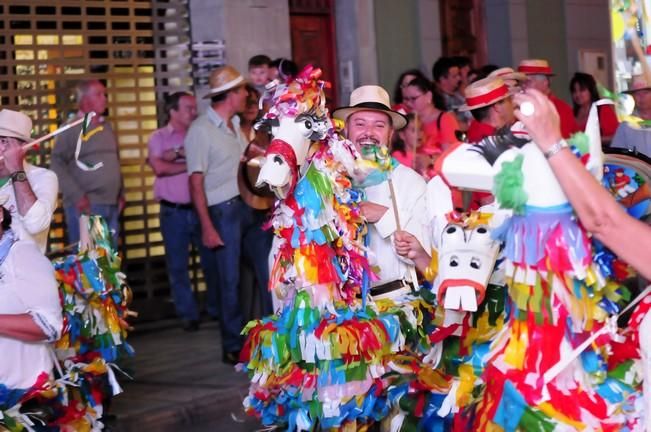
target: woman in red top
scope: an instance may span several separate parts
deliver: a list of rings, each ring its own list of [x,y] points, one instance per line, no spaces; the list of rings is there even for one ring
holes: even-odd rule
[[[570,82],[570,91],[572,95],[573,110],[576,121],[581,130],[585,130],[585,128],[592,103],[600,99],[597,88],[596,82],[593,76],[586,73],[576,72]],[[613,105],[603,105],[598,107],[600,128],[602,140],[609,141],[611,140],[619,124]]]
[[[398,111],[403,111],[408,114],[411,110],[406,106],[403,100],[404,90],[411,81],[416,78],[421,78],[426,79],[425,75],[421,71],[417,69],[410,69],[401,73],[396,83],[394,90],[393,101],[394,105],[392,107],[393,110]]]
[[[433,156],[440,154],[458,141],[456,137],[456,131],[460,128],[454,114],[443,110],[443,101],[439,94],[434,90],[432,84],[429,80],[422,78],[414,78],[403,91],[403,100],[409,109],[416,114],[418,123],[423,131],[424,135],[423,151]]]

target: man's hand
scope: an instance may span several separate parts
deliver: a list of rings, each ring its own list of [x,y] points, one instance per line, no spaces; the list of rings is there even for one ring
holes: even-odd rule
[[[218,232],[215,228],[211,226],[205,229],[202,229],[202,242],[205,247],[212,249],[224,246],[225,244],[222,239]]]
[[[25,156],[25,151],[22,146],[16,140],[10,139],[6,146],[5,150],[3,154],[4,160],[5,165],[10,174],[20,170],[24,169],[23,163]]]
[[[85,195],[84,195],[77,201],[76,206],[77,209],[80,214],[90,214],[91,210],[90,206],[90,202],[87,196]]]
[[[429,255],[422,246],[416,237],[405,231],[396,231],[394,234],[394,246],[398,255],[412,260],[420,271],[424,272],[426,267],[428,266],[431,260]]]
[[[126,206],[126,200],[124,195],[120,195],[118,201],[118,213],[121,214],[124,210]]]
[[[365,201],[360,204],[361,211],[366,220],[371,223],[375,223],[379,221],[384,215],[389,208],[379,204],[371,202]]]
[[[427,254],[416,237],[409,233],[405,231],[396,231],[394,235],[394,243],[396,251],[399,255],[406,258],[413,259],[420,255],[427,255]]]

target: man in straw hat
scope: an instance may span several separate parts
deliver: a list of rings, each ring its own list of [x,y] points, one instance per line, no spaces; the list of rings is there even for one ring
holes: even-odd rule
[[[555,106],[560,118],[561,126],[561,130],[563,138],[568,138],[574,133],[580,131],[573,114],[572,108],[565,102],[554,95],[551,91],[551,84],[550,77],[555,75],[547,60],[541,59],[526,59],[521,61],[518,67],[518,72],[524,73],[527,77],[526,87],[534,88],[546,95]]]
[[[651,158],[651,131],[647,128],[634,127],[626,122],[622,122],[618,127],[610,145],[613,148],[622,148],[641,153]],[[635,101],[635,108],[634,115],[644,120],[651,120],[651,86],[647,81],[643,75],[633,77],[630,89],[622,93],[632,94]]]
[[[426,223],[425,182],[419,174],[404,165],[395,163],[389,155],[388,147],[395,130],[399,130],[406,126],[407,120],[404,115],[390,109],[391,105],[389,95],[383,88],[373,85],[366,85],[356,89],[351,93],[349,106],[337,108],[332,116],[345,121],[345,134],[364,158],[376,167],[363,184],[367,200],[361,206],[364,215],[369,223],[370,248],[374,255],[371,259],[371,264],[380,270],[376,272],[380,279],[371,290],[372,295],[381,296],[407,287],[405,281],[412,282],[412,262],[399,256],[393,246],[394,237],[401,237],[400,230],[413,234],[425,248],[429,251],[429,242],[424,234],[424,227]]]
[[[32,120],[25,114],[7,109],[2,109],[0,113],[0,154],[3,158],[0,162],[0,195],[5,195],[9,198],[4,206],[11,212],[12,220],[12,228],[19,238],[26,240],[32,240],[40,247],[41,252],[45,252],[50,225],[53,213],[57,205],[58,185],[57,177],[54,172],[44,168],[37,167],[25,162],[25,150],[21,147],[31,140]]]
[[[82,214],[93,214],[102,216],[106,221],[115,241],[119,238],[119,217],[125,203],[117,138],[110,124],[101,116],[107,108],[106,88],[103,83],[97,80],[87,80],[79,83],[76,88],[77,103],[79,111],[76,117],[82,117],[91,112],[96,114],[85,133],[82,146],[78,146],[78,140],[83,127],[81,123],[60,134],[56,139],[51,158],[51,168],[57,175],[60,182],[69,243],[78,243],[80,234],[79,219]]]
[[[238,297],[240,289],[240,257],[244,252],[253,264],[260,293],[263,314],[272,313],[271,299],[268,289],[268,267],[267,258],[271,245],[271,238],[262,231],[260,222],[253,210],[240,199],[237,182],[237,173],[240,160],[247,143],[242,135],[237,114],[245,109],[247,94],[244,77],[231,66],[226,65],[213,70],[209,79],[210,90],[204,98],[210,98],[211,105],[204,114],[192,123],[185,140],[187,167],[190,178],[190,190],[193,203],[200,221],[203,246],[212,249],[212,262],[203,263],[204,268],[209,269],[207,276],[208,289],[218,288],[220,303],[220,313],[223,355],[223,362],[237,364],[242,343],[240,334],[243,324],[243,317]]]
[[[468,142],[478,142],[484,138],[495,134],[498,129],[513,124],[515,120],[514,113],[514,108],[510,90],[506,84],[501,78],[493,77],[489,77],[470,84],[465,90],[466,104],[459,109],[465,111],[470,111],[474,118],[469,127],[467,134],[467,138]]]

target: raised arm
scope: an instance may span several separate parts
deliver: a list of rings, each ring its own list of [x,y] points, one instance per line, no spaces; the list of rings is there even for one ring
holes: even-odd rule
[[[547,160],[584,227],[621,258],[630,264],[646,278],[651,280],[651,254],[649,249],[651,244],[651,227],[629,216],[614,199],[581,164],[568,148],[563,148]],[[514,115],[524,123],[531,137],[543,152],[547,152],[562,139],[559,124],[559,117],[550,101],[536,90],[530,89],[515,96],[515,102],[519,106],[528,101],[534,108],[533,114],[528,116],[522,114],[517,108]]]

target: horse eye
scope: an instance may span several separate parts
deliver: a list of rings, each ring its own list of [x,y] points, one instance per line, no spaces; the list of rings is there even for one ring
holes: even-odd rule
[[[470,266],[474,269],[480,269],[481,265],[481,261],[478,258],[474,257],[471,259]]]
[[[285,162],[283,160],[279,155],[275,155],[273,159],[274,163],[281,165]]]
[[[451,226],[447,228],[446,233],[451,234],[455,232],[456,231],[456,227],[455,226]]]
[[[312,129],[312,122],[309,120],[305,120],[304,124],[305,128],[309,130],[310,129]]]
[[[458,257],[456,256],[452,256],[450,260],[450,266],[453,267],[457,267],[459,265],[458,261]]]
[[[484,227],[480,227],[477,229],[477,233],[483,234],[487,233],[487,229]]]

